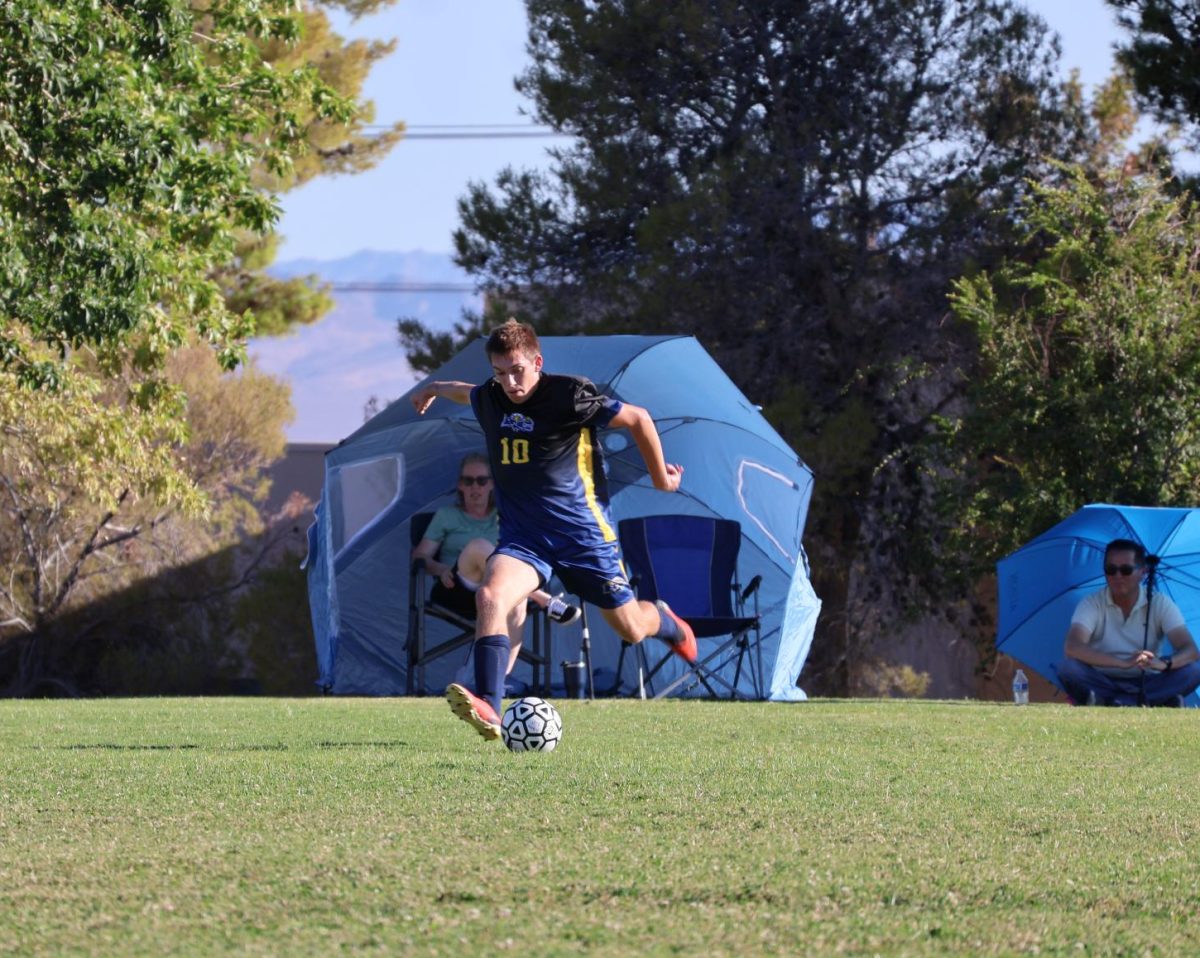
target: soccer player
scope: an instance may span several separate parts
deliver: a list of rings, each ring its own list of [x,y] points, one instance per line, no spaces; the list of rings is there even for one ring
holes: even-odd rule
[[[628,428],[658,490],[677,491],[684,471],[681,466],[666,463],[653,419],[645,409],[604,396],[585,378],[544,372],[540,344],[532,327],[511,319],[491,332],[485,347],[494,376],[485,383],[431,382],[411,395],[415,410],[422,415],[437,397],[471,405],[485,436],[500,516],[499,541],[477,595],[477,628],[474,649],[475,689],[452,683],[445,694],[454,712],[487,739],[500,738],[500,708],[509,653],[519,649],[528,594],[546,584],[555,572],[570,591],[599,608],[607,623],[629,644],[651,636],[664,640],[685,662],[694,663],[698,651],[692,629],[663,602],[637,601],[623,571],[615,528],[609,513],[607,484],[597,429]]]

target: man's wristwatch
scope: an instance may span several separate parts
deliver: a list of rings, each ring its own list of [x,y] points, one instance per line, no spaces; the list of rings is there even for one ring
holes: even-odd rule
[[[1167,655],[1165,656],[1160,656],[1161,659],[1165,664],[1164,672],[1171,671],[1173,667],[1173,663],[1172,656]]]

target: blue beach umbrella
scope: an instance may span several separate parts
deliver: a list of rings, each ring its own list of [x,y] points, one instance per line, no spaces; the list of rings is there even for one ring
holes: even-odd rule
[[[1105,546],[1113,539],[1126,538],[1141,543],[1149,557],[1156,557],[1154,588],[1175,600],[1194,636],[1200,633],[1200,509],[1141,507],[1093,504],[1083,508],[997,563],[999,598],[997,649],[1021,661],[1061,688],[1056,668],[1063,658],[1063,644],[1074,609],[1082,597],[1105,586],[1102,564]],[[1186,703],[1192,707],[1200,703],[1194,693]]]

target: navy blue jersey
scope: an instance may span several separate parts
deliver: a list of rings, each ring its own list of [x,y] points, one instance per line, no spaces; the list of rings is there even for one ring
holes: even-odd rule
[[[621,402],[601,394],[589,380],[579,377],[543,373],[535,389],[524,403],[513,403],[494,379],[473,388],[470,397],[473,410],[482,427],[491,464],[496,500],[500,515],[501,542],[512,535],[544,537],[547,544],[568,541],[583,547],[613,542],[618,538],[609,515],[608,490],[602,455],[595,431],[608,425],[622,407]]]

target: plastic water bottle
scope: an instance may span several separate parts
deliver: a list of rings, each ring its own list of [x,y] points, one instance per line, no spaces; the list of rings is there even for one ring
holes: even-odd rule
[[[1023,670],[1017,668],[1012,685],[1014,704],[1019,705],[1025,705],[1029,704],[1029,697],[1028,693],[1029,687],[1028,680]]]

